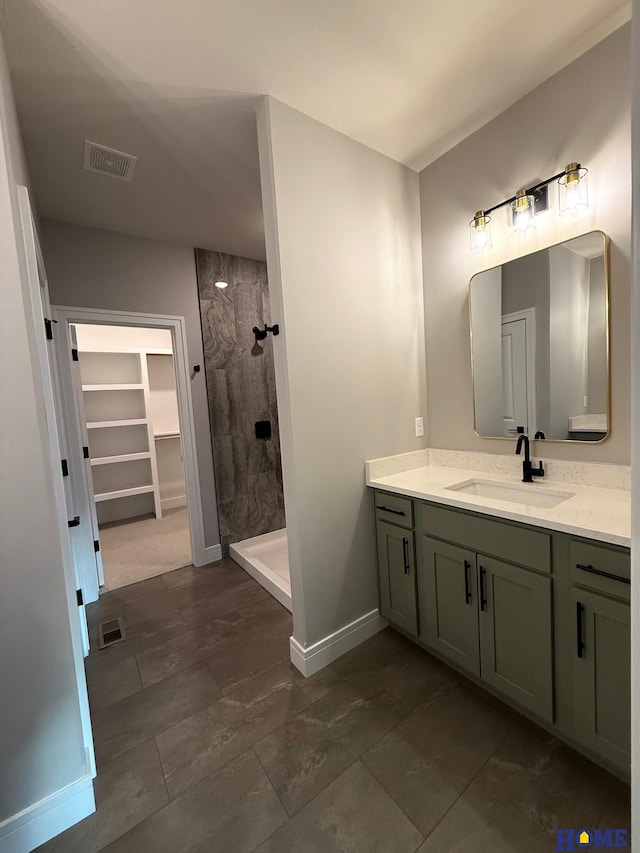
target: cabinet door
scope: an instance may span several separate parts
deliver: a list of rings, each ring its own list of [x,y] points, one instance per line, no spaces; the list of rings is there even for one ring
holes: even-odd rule
[[[575,734],[577,739],[619,767],[628,770],[630,745],[630,606],[626,603],[574,587],[572,593],[576,626],[576,646],[573,653],[573,685]]]
[[[549,722],[553,722],[551,579],[522,568],[477,555],[481,660],[482,679],[505,695]]]
[[[433,649],[476,676],[480,675],[480,663],[478,625],[478,603],[476,591],[476,559],[474,553],[423,535],[420,544],[420,563],[418,569],[420,628],[421,639]]]
[[[377,540],[380,605],[380,612],[395,625],[410,634],[417,635],[417,614],[414,545],[414,533],[379,520],[377,524]]]

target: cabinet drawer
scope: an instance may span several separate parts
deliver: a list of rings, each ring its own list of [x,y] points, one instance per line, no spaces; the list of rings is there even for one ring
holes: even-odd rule
[[[628,600],[630,596],[630,552],[626,549],[598,544],[582,540],[570,539],[570,563],[572,580],[580,585]]]
[[[465,513],[427,503],[417,503],[417,524],[421,533],[458,544],[463,544],[465,548],[547,573],[551,573],[551,537],[549,533],[530,529],[522,526],[491,519],[485,516]]]
[[[407,528],[413,528],[414,524],[413,517],[413,503],[412,499],[385,492],[374,491],[376,519],[378,521],[383,521]]]

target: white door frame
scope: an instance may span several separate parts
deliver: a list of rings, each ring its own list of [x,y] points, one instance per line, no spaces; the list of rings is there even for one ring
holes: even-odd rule
[[[536,326],[535,307],[501,315],[501,324],[521,320],[525,320],[526,338],[526,360],[527,382],[527,418],[529,431],[535,434],[538,428],[537,419],[536,378]]]
[[[190,384],[191,378],[186,339],[186,327],[185,318],[181,316],[152,314],[66,306],[53,306],[54,316],[59,325],[66,329],[73,323],[82,323],[167,329],[171,331],[175,363],[180,429],[180,439],[185,471],[187,506],[189,518],[193,565],[201,566],[220,558],[219,547],[206,549],[198,467],[194,419]],[[62,359],[62,370],[71,376],[71,355],[69,351]]]
[[[17,190],[25,261],[29,286],[29,298],[35,332],[35,340],[45,413],[46,429],[49,445],[54,497],[63,562],[76,679],[78,686],[78,697],[84,745],[88,771],[93,778],[96,774],[96,767],[84,663],[86,622],[83,630],[84,613],[76,598],[76,568],[68,524],[66,495],[62,472],[59,431],[51,372],[44,329],[43,301],[48,301],[48,287],[27,187],[18,185]]]

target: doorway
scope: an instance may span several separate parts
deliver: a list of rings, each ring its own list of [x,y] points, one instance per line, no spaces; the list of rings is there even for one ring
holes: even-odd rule
[[[77,394],[80,412],[86,429],[90,462],[90,493],[94,498],[102,569],[101,584],[103,591],[112,590],[191,564],[192,560],[186,499],[186,484],[181,448],[176,380],[171,331],[166,329],[79,323],[69,327],[77,350],[80,388]]]
[[[92,570],[87,568],[87,601],[97,600],[99,587],[106,592],[189,564],[204,565],[207,561],[204,537],[190,390],[191,375],[187,359],[183,318],[89,309],[58,307],[53,312],[61,333],[58,354],[68,433],[77,437],[73,443],[79,450],[80,464],[71,466],[81,481],[76,486],[84,492],[86,511],[91,517],[98,560]]]

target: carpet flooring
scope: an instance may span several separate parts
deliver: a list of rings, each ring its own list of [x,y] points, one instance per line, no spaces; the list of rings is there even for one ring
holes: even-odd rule
[[[154,517],[115,523],[102,527],[100,531],[100,544],[104,568],[105,584],[102,590],[112,590],[160,575],[192,563],[192,557],[188,516],[186,507],[166,511],[160,520]]]

